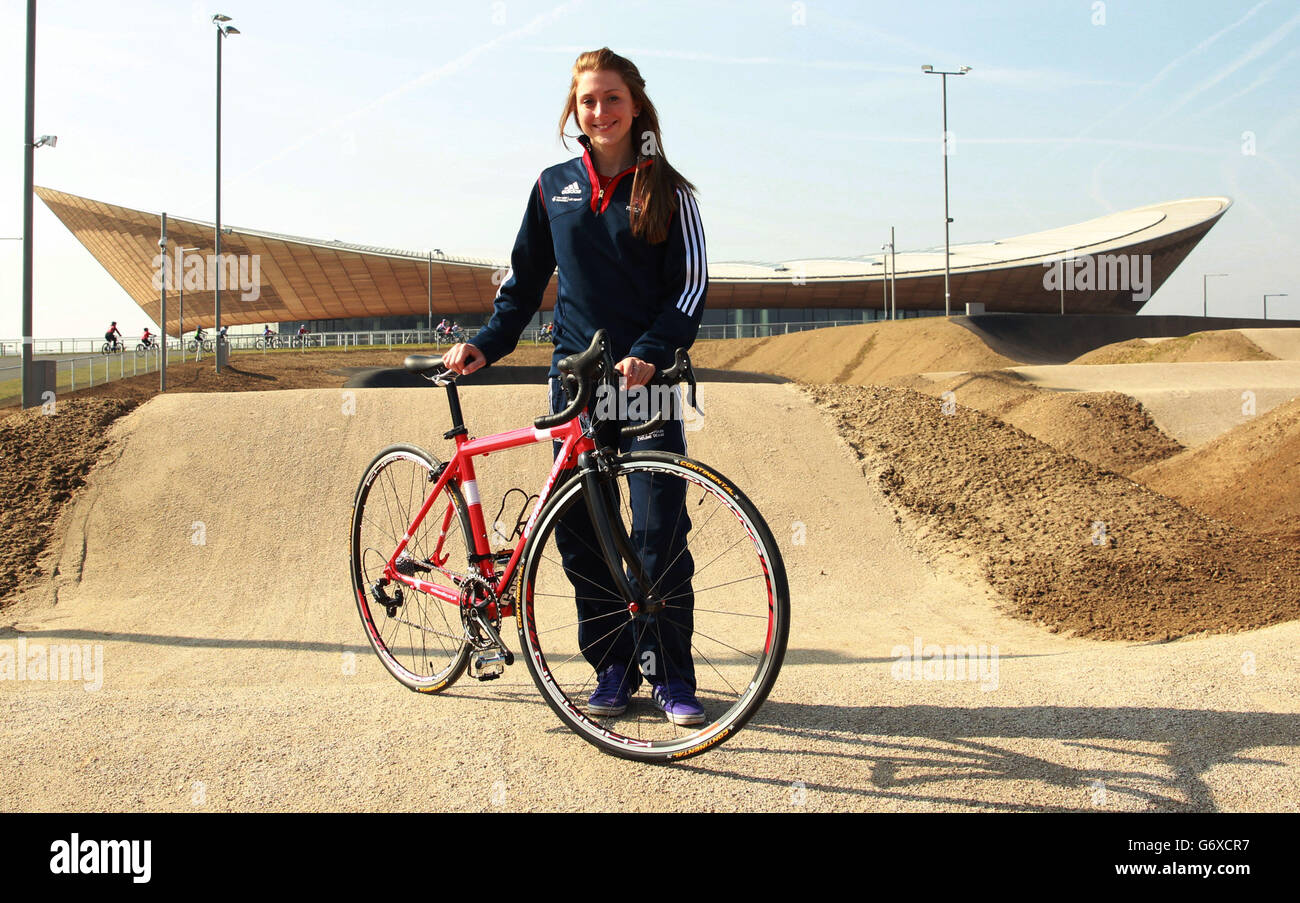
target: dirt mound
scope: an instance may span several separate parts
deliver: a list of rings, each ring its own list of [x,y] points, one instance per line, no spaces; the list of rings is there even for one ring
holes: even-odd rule
[[[938,316],[822,329],[756,339],[698,341],[692,350],[692,361],[699,367],[760,371],[802,382],[868,384],[894,377],[932,371],[993,370],[1021,363],[995,352],[971,332]]]
[[[1300,328],[1273,327],[1243,328],[1240,333],[1267,353],[1280,360],[1300,360]]]
[[[1195,513],[1121,476],[1101,471],[981,412],[955,405],[948,414],[935,399],[907,389],[824,385],[807,387],[812,397],[830,413],[838,430],[866,461],[865,470],[898,505],[920,518],[921,534],[935,539],[946,555],[958,550],[975,557],[987,579],[1009,600],[1012,613],[1055,630],[1101,639],[1164,640],[1206,631],[1233,632],[1300,618],[1300,552]]]
[[[51,415],[37,408],[24,411],[16,406],[0,410],[0,494],[6,515],[0,525],[0,605],[31,578],[41,575],[37,559],[50,541],[58,513],[81,485],[106,443],[111,422],[158,394],[159,378],[157,372],[105,383],[58,397]],[[212,359],[168,364],[168,394],[341,387],[354,368],[369,366],[396,367],[410,350],[373,349],[349,352],[313,351],[235,356],[219,375]],[[550,363],[550,346],[522,346],[502,362],[513,364]]]
[[[50,540],[58,511],[85,482],[85,477],[107,443],[106,434],[111,423],[137,406],[132,400],[91,398],[59,401],[51,409],[35,408],[3,418],[0,425],[0,499],[5,513],[0,525],[0,603],[26,579],[40,575],[38,559]]]
[[[1272,537],[1300,549],[1300,399],[1294,399],[1234,429],[1210,442],[1132,473],[1131,478],[1202,513]]]
[[[1076,358],[1072,363],[1087,364],[1206,362],[1276,360],[1275,356],[1265,351],[1238,330],[1217,330],[1194,333],[1181,337],[1156,340],[1134,339],[1107,345]]]
[[[1126,474],[1181,452],[1182,446],[1162,432],[1142,405],[1130,396],[1114,392],[1051,392],[1031,385],[1014,372],[992,371],[962,374],[939,380],[919,376],[891,379],[888,384],[912,389],[995,416],[1053,447],[1109,471]]]

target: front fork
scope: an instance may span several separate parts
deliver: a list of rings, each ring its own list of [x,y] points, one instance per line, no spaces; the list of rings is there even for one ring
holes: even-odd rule
[[[633,547],[628,533],[622,526],[616,482],[612,464],[613,453],[598,450],[580,453],[578,461],[588,513],[599,546],[617,590],[633,615],[647,615],[656,613],[665,606],[663,600],[649,590],[650,583],[644,571],[641,557]]]

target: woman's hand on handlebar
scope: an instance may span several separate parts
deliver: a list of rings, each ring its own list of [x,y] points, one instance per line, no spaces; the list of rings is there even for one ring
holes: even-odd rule
[[[656,367],[638,358],[629,356],[615,365],[615,369],[626,378],[626,389],[631,389],[646,385],[653,379],[656,373]]]
[[[443,355],[442,362],[447,368],[459,374],[464,375],[470,374],[486,366],[487,362],[483,353],[474,345],[467,343],[461,343],[453,346]]]

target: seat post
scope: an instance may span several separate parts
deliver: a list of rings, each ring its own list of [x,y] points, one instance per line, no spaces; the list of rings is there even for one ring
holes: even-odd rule
[[[452,429],[443,435],[445,439],[451,439],[456,436],[467,434],[467,430],[463,422],[463,416],[460,404],[457,384],[453,381],[449,381],[445,386],[447,394],[452,424]]]

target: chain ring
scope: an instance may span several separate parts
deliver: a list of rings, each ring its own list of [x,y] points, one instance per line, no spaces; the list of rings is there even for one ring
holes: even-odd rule
[[[501,622],[499,600],[486,580],[480,574],[467,575],[461,586],[461,596],[458,604],[468,640],[476,650],[487,651],[497,647],[490,637],[485,636],[480,626],[471,616],[471,611],[480,600],[485,600],[485,605],[494,605],[498,615],[490,621],[499,636]]]

